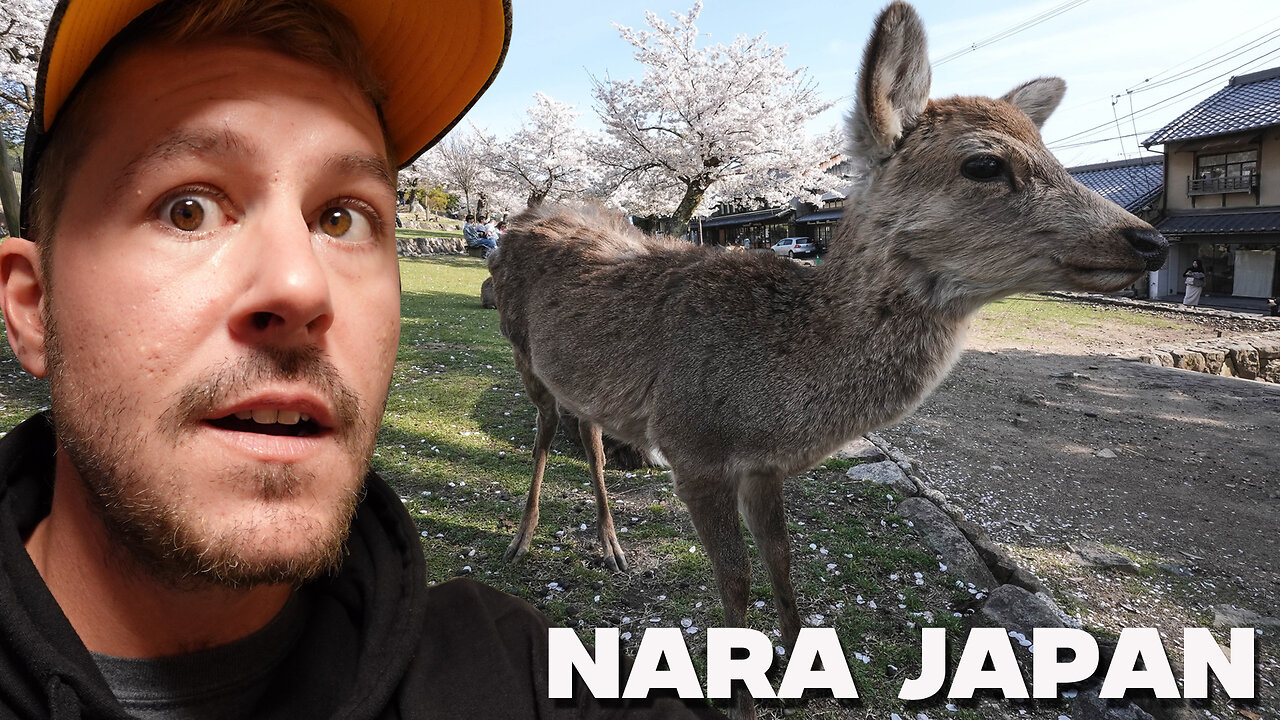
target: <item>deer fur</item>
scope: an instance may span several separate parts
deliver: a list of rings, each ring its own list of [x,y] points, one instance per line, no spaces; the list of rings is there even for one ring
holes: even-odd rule
[[[1163,263],[1168,245],[1150,226],[1075,182],[1042,144],[1038,128],[1062,98],[1066,85],[1059,79],[1032,80],[999,99],[962,97],[928,101],[929,71],[923,27],[910,5],[898,2],[883,10],[867,47],[849,128],[850,152],[866,170],[820,266],[808,267],[768,254],[717,251],[643,236],[622,219],[595,212],[546,207],[528,211],[512,222],[499,252],[489,259],[504,333],[538,414],[534,478],[520,529],[507,552],[509,561],[527,552],[537,521],[537,498],[559,406],[578,416],[594,479],[600,538],[608,567],[626,569],[609,514],[598,447],[601,427],[624,441],[659,452],[673,470],[675,491],[685,504],[712,563],[727,625],[742,625],[749,597],[749,561],[738,517],[743,516],[768,570],[785,642],[793,644],[800,627],[790,575],[790,546],[784,517],[783,480],[820,462],[851,439],[904,417],[940,382],[961,349],[967,320],[982,304],[1013,293],[1057,289],[1116,291]],[[997,171],[989,180],[965,176],[973,163]]]

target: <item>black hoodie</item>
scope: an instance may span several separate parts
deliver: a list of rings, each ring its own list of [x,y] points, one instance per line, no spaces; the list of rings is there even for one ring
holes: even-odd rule
[[[636,706],[601,706],[580,690],[574,702],[547,699],[547,620],[519,599],[468,580],[456,580],[433,587],[426,586],[424,561],[415,527],[396,494],[373,473],[352,525],[347,558],[339,574],[304,585],[306,619],[299,641],[278,668],[256,718],[444,718],[693,717],[695,712],[671,700]],[[55,444],[50,419],[39,414],[13,429],[0,443],[0,718],[128,718],[108,687],[94,661],[53,598],[25,550],[23,540],[50,510]]]

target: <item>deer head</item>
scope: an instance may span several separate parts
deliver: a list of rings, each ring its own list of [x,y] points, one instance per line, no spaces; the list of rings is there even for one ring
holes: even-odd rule
[[[850,153],[864,168],[864,183],[853,196],[844,233],[874,259],[903,274],[902,283],[933,303],[968,309],[1010,293],[1054,289],[1110,291],[1126,287],[1145,271],[1160,268],[1167,253],[1167,242],[1151,226],[1074,181],[1044,145],[1038,129],[1062,100],[1066,84],[1059,78],[1042,78],[1022,84],[999,99],[968,97],[929,101],[930,76],[924,28],[912,7],[897,1],[882,11],[865,52],[853,112],[849,118]]]

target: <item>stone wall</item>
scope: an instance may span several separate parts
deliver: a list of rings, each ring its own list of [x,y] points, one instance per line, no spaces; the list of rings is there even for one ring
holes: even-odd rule
[[[407,238],[397,237],[397,254],[402,257],[422,257],[428,255],[441,253],[456,254],[464,254],[466,249],[464,242],[461,238],[451,237],[437,237]]]
[[[1155,365],[1225,376],[1280,383],[1280,331],[1248,335],[1209,339],[1171,345],[1159,346],[1151,350],[1119,353],[1117,357]]]

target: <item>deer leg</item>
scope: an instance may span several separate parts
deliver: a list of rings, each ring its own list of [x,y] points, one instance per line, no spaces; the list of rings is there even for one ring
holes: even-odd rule
[[[521,354],[516,353],[516,364],[524,379],[530,398],[538,408],[538,416],[534,452],[534,471],[518,531],[504,554],[504,561],[513,562],[527,553],[539,519],[539,497],[549,449],[554,438],[558,422],[558,416],[555,397],[533,376]]]
[[[626,571],[628,568],[625,557],[616,535],[613,520],[608,502],[603,470],[605,461],[601,426],[580,417],[579,432],[582,443],[588,457],[597,511],[597,526],[606,566],[613,571]]]
[[[712,563],[714,575],[721,599],[725,626],[744,627],[746,610],[750,591],[750,566],[747,548],[742,535],[736,502],[732,488],[721,481],[710,480],[708,484],[714,485],[710,490],[694,489],[695,483],[684,482],[681,475],[677,474],[676,491],[689,508],[690,515],[698,535]],[[757,717],[753,700],[743,685],[734,687],[734,716],[740,720],[752,720]]]
[[[768,571],[785,647],[792,650],[801,627],[790,572],[791,548],[786,524],[782,478],[755,476],[744,481],[739,488],[739,507],[756,542],[757,549]]]

